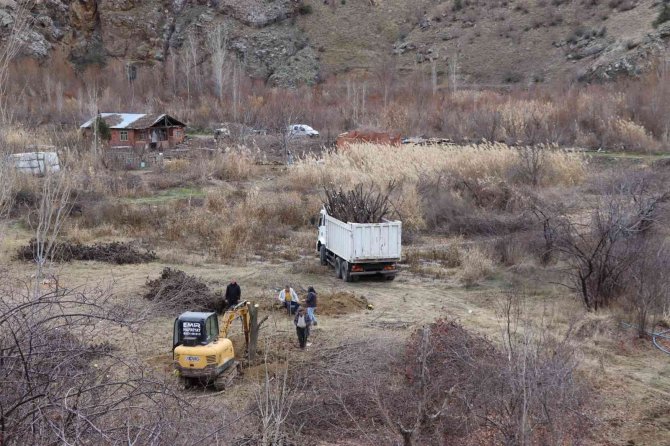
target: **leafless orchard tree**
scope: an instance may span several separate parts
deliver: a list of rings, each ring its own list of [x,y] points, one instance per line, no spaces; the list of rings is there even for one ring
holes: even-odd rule
[[[644,181],[634,181],[627,184],[621,184],[610,194],[603,197],[593,208],[589,220],[585,221],[576,218],[564,209],[558,209],[548,205],[535,206],[535,213],[544,224],[544,233],[547,246],[564,257],[569,266],[567,273],[570,280],[569,287],[579,293],[586,308],[595,311],[610,304],[624,290],[623,281],[624,274],[642,257],[640,238],[654,225],[656,212],[660,205],[670,199],[670,193],[655,193],[649,190]]]
[[[69,213],[71,182],[67,172],[48,173],[43,179],[40,201],[31,221],[38,241],[35,253],[35,280],[27,280],[25,275],[15,276],[7,270],[0,271],[0,411],[0,445],[31,444],[158,444],[173,443],[183,434],[184,426],[179,425],[188,405],[174,392],[172,383],[157,375],[132,353],[119,351],[107,341],[111,330],[126,330],[134,332],[145,319],[145,313],[115,300],[111,288],[106,286],[68,288],[55,284],[44,285],[40,279]],[[1,176],[2,191],[6,190],[5,176]]]
[[[4,42],[0,42],[0,123],[6,125],[12,122],[13,113],[11,108],[16,98],[9,100],[8,95],[10,85],[9,80],[10,68],[13,62],[22,50],[24,43],[22,39],[33,23],[30,9],[33,4],[33,0],[16,0],[12,9],[11,7],[13,21]]]
[[[641,254],[631,266],[626,271],[626,275],[623,306],[633,315],[635,324],[641,337],[646,336],[649,328],[650,322],[657,318],[661,317],[670,305],[670,247],[666,241],[653,238],[641,241],[640,250]]]
[[[553,338],[542,324],[536,326],[527,318],[525,310],[525,299],[522,293],[512,292],[501,295],[498,317],[500,323],[503,351],[507,358],[506,363],[492,366],[500,368],[498,377],[492,367],[488,372],[493,372],[491,383],[494,387],[502,384],[504,391],[501,397],[494,397],[484,404],[485,410],[477,414],[496,430],[504,445],[525,445],[538,444],[538,440],[546,444],[560,444],[568,439],[572,440],[584,434],[572,431],[581,416],[579,409],[585,401],[581,392],[588,390],[574,381],[574,375],[578,364],[574,352],[569,343],[570,329],[562,340]],[[564,410],[578,410],[569,415]]]
[[[434,346],[431,340],[431,330],[428,326],[419,330],[418,351],[415,361],[411,366],[416,367],[416,374],[413,378],[413,398],[406,402],[406,412],[408,416],[400,417],[391,414],[389,410],[391,406],[384,398],[385,391],[376,390],[374,399],[385,422],[390,429],[395,428],[402,439],[404,446],[412,446],[417,444],[417,438],[422,427],[435,422],[447,413],[449,400],[452,396],[454,388],[442,388],[435,379],[431,379],[431,369],[439,365],[430,360],[434,352]]]
[[[547,336],[545,327],[535,327],[524,321],[513,300],[500,315],[510,314],[509,322],[501,321],[507,346],[500,349],[486,339],[469,333],[456,322],[441,320],[417,330],[406,344],[396,337],[369,337],[363,342],[344,342],[341,346],[324,349],[316,360],[308,365],[310,381],[292,406],[296,416],[286,420],[291,425],[300,413],[306,434],[325,440],[348,439],[359,444],[458,444],[465,438],[485,444],[525,445],[538,444],[574,444],[588,432],[588,422],[581,412],[588,394],[575,375],[575,355],[567,343]]]
[[[278,446],[290,444],[286,421],[291,414],[292,405],[296,397],[296,390],[293,383],[289,380],[289,364],[285,363],[279,368],[278,372],[270,373],[268,366],[268,360],[267,355],[264,362],[265,369],[263,379],[254,392],[256,406],[260,427],[258,444],[262,446]]]
[[[55,172],[47,171],[42,181],[41,195],[38,207],[30,220],[35,235],[34,254],[34,259],[36,266],[35,281],[36,279],[35,292],[38,292],[39,286],[44,276],[44,270],[50,261],[56,248],[58,239],[72,207],[72,202],[71,198],[73,186],[73,179],[67,171]]]
[[[16,278],[4,276],[0,290],[0,399],[0,444],[119,444],[145,444],[169,442],[180,434],[174,423],[179,420],[184,404],[167,383],[153,375],[142,363],[116,351],[114,347],[106,342],[109,327],[128,327],[136,317],[126,308],[120,307],[111,300],[110,290],[105,288],[46,289],[31,282],[15,287]]]

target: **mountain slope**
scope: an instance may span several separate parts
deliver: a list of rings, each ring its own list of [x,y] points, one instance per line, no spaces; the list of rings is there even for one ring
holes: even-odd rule
[[[419,71],[429,75],[434,65],[438,81],[443,84],[455,79],[460,83],[494,85],[518,82],[536,82],[559,78],[610,79],[620,74],[635,74],[648,68],[655,55],[663,53],[670,30],[667,23],[654,30],[652,24],[658,14],[659,6],[651,0],[577,0],[573,1],[559,0],[416,0],[243,0],[50,0],[32,3],[34,26],[21,37],[26,42],[25,53],[33,57],[46,58],[57,48],[63,49],[73,63],[83,66],[115,58],[134,63],[159,63],[185,50],[185,42],[195,42],[197,63],[207,61],[210,51],[206,40],[218,23],[225,27],[228,48],[251,76],[285,86],[315,82],[321,77],[353,70],[378,71],[388,69],[389,63],[402,72]],[[14,0],[0,0],[0,36],[8,36],[16,9]]]

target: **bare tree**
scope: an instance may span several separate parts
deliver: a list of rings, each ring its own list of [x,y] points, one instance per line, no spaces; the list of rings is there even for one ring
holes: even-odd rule
[[[638,258],[625,271],[625,286],[624,305],[634,317],[634,322],[641,337],[647,336],[650,320],[661,315],[670,302],[670,248],[666,242],[659,237],[650,237],[640,242]]]
[[[226,68],[228,45],[229,33],[227,26],[223,24],[218,24],[213,26],[208,30],[207,39],[207,46],[210,52],[212,74],[217,96],[220,100],[222,99],[228,71]]]
[[[460,444],[465,438],[487,444],[523,445],[540,444],[575,444],[588,433],[588,426],[581,412],[588,399],[588,390],[575,375],[577,362],[567,338],[558,341],[546,335],[546,327],[532,326],[516,308],[521,308],[516,301],[510,301],[501,317],[511,316],[509,323],[501,321],[507,346],[500,349],[486,339],[470,333],[454,321],[439,320],[415,331],[407,342],[392,336],[366,338],[365,342],[346,342],[321,352],[317,360],[302,367],[309,369],[309,384],[293,405],[293,412],[303,414],[299,422],[311,427],[314,434],[348,439],[357,444]],[[296,426],[294,416],[286,421]]]
[[[524,181],[535,186],[539,185],[546,169],[546,152],[549,150],[547,146],[539,144],[534,144],[530,145],[525,145],[517,147],[517,151],[519,159],[519,172]]]
[[[431,378],[431,369],[437,365],[431,360],[434,353],[434,346],[431,340],[431,331],[429,327],[425,327],[419,330],[418,351],[415,358],[415,363],[410,365],[416,375],[413,380],[414,384],[413,401],[407,401],[406,412],[410,413],[409,417],[392,416],[389,411],[390,406],[377,388],[375,395],[375,401],[388,427],[397,429],[403,441],[403,446],[412,446],[416,443],[421,427],[433,422],[446,414],[449,400],[452,395],[454,388],[448,389],[441,389],[443,394],[436,399],[436,391],[441,386],[436,386],[435,380]],[[405,422],[403,418],[410,418]]]
[[[660,204],[670,199],[670,193],[654,194],[647,187],[644,180],[621,185],[610,195],[601,200],[591,211],[590,220],[582,221],[576,219],[563,209],[551,210],[551,206],[536,207],[536,215],[540,216],[545,228],[544,233],[547,245],[564,257],[569,266],[567,273],[570,280],[568,286],[580,294],[583,302],[587,309],[595,311],[610,304],[624,289],[622,278],[624,274],[640,257],[640,236],[651,228],[655,220],[655,212]]]
[[[44,289],[40,284],[27,284],[23,288],[10,285],[16,278],[3,277],[0,296],[0,379],[3,383],[0,395],[0,441],[3,445],[26,444],[144,444],[172,442],[180,433],[171,424],[170,415],[178,419],[184,404],[166,382],[154,376],[138,361],[116,351],[115,347],[105,342],[109,329],[123,329],[142,319],[138,314],[111,301],[109,288]]]
[[[9,155],[0,151],[0,222],[2,222],[8,215],[13,203],[13,199],[15,179],[16,171]]]
[[[397,62],[395,57],[390,54],[384,54],[378,60],[374,68],[374,74],[382,90],[383,102],[385,108],[388,104],[389,100],[395,84],[397,80]]]
[[[271,373],[268,367],[267,352],[264,362],[265,369],[262,381],[255,391],[255,403],[260,424],[260,436],[258,444],[264,446],[272,446],[289,444],[286,420],[291,414],[292,405],[295,399],[294,383],[289,380],[289,363],[284,363],[277,372]]]
[[[24,37],[26,32],[30,30],[33,22],[30,10],[33,4],[33,0],[18,0],[14,2],[11,27],[4,42],[0,45],[0,123],[5,125],[11,123],[13,114],[11,107],[16,99],[10,101],[8,96],[10,84],[9,79],[10,69],[14,60],[20,53],[24,45]]]
[[[72,191],[72,178],[66,171],[58,172],[47,171],[45,176],[42,180],[42,186],[39,206],[30,221],[34,231],[35,240],[34,247],[34,260],[36,264],[36,281],[35,292],[37,292],[44,275],[44,268],[51,259],[54,253],[60,233],[69,215],[72,205],[71,195]]]

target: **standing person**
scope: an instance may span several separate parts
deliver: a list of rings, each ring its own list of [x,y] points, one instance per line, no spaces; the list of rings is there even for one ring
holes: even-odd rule
[[[313,286],[308,286],[308,293],[306,299],[307,313],[312,321],[314,326],[318,326],[318,322],[315,315],[315,311],[317,306],[317,294]]]
[[[238,304],[240,300],[241,294],[241,288],[233,278],[229,284],[226,289],[225,295],[225,299],[227,303],[228,309]]]
[[[294,318],[294,324],[295,324],[300,348],[304,349],[307,344],[307,339],[309,335],[309,328],[312,324],[312,320],[307,312],[306,314],[304,307],[300,306]]]
[[[296,312],[299,305],[299,298],[297,294],[291,286],[286,285],[284,289],[279,293],[278,298],[283,304],[287,310],[287,313],[290,315]]]

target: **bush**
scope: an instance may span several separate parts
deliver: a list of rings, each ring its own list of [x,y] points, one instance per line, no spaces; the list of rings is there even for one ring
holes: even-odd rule
[[[670,5],[667,0],[664,0],[663,5],[662,3],[661,9],[656,19],[654,20],[653,25],[655,28],[666,22],[670,21]]]
[[[526,327],[523,333],[513,333],[503,339],[505,347],[500,348],[493,342],[470,332],[454,321],[439,320],[414,332],[404,346],[397,336],[369,336],[364,340],[346,342],[346,347],[324,347],[318,360],[292,371],[291,387],[301,387],[291,406],[291,412],[302,416],[287,416],[287,422],[291,430],[310,425],[312,439],[326,443],[381,444],[427,445],[441,444],[579,444],[588,434],[590,425],[583,413],[589,403],[590,390],[579,377],[575,353],[567,341],[557,342],[545,335],[544,328]],[[370,385],[370,375],[375,377],[374,385]]]
[[[307,4],[300,4],[298,8],[298,11],[300,15],[307,15],[312,13],[313,12],[313,8],[311,5]]]
[[[515,72],[507,72],[503,77],[503,82],[506,83],[512,83],[512,84],[521,82],[523,80],[523,76],[519,73]]]
[[[481,280],[490,278],[494,270],[493,267],[493,262],[486,252],[475,246],[473,246],[463,252],[461,256],[463,269],[461,277],[466,286],[470,287],[475,285]]]

